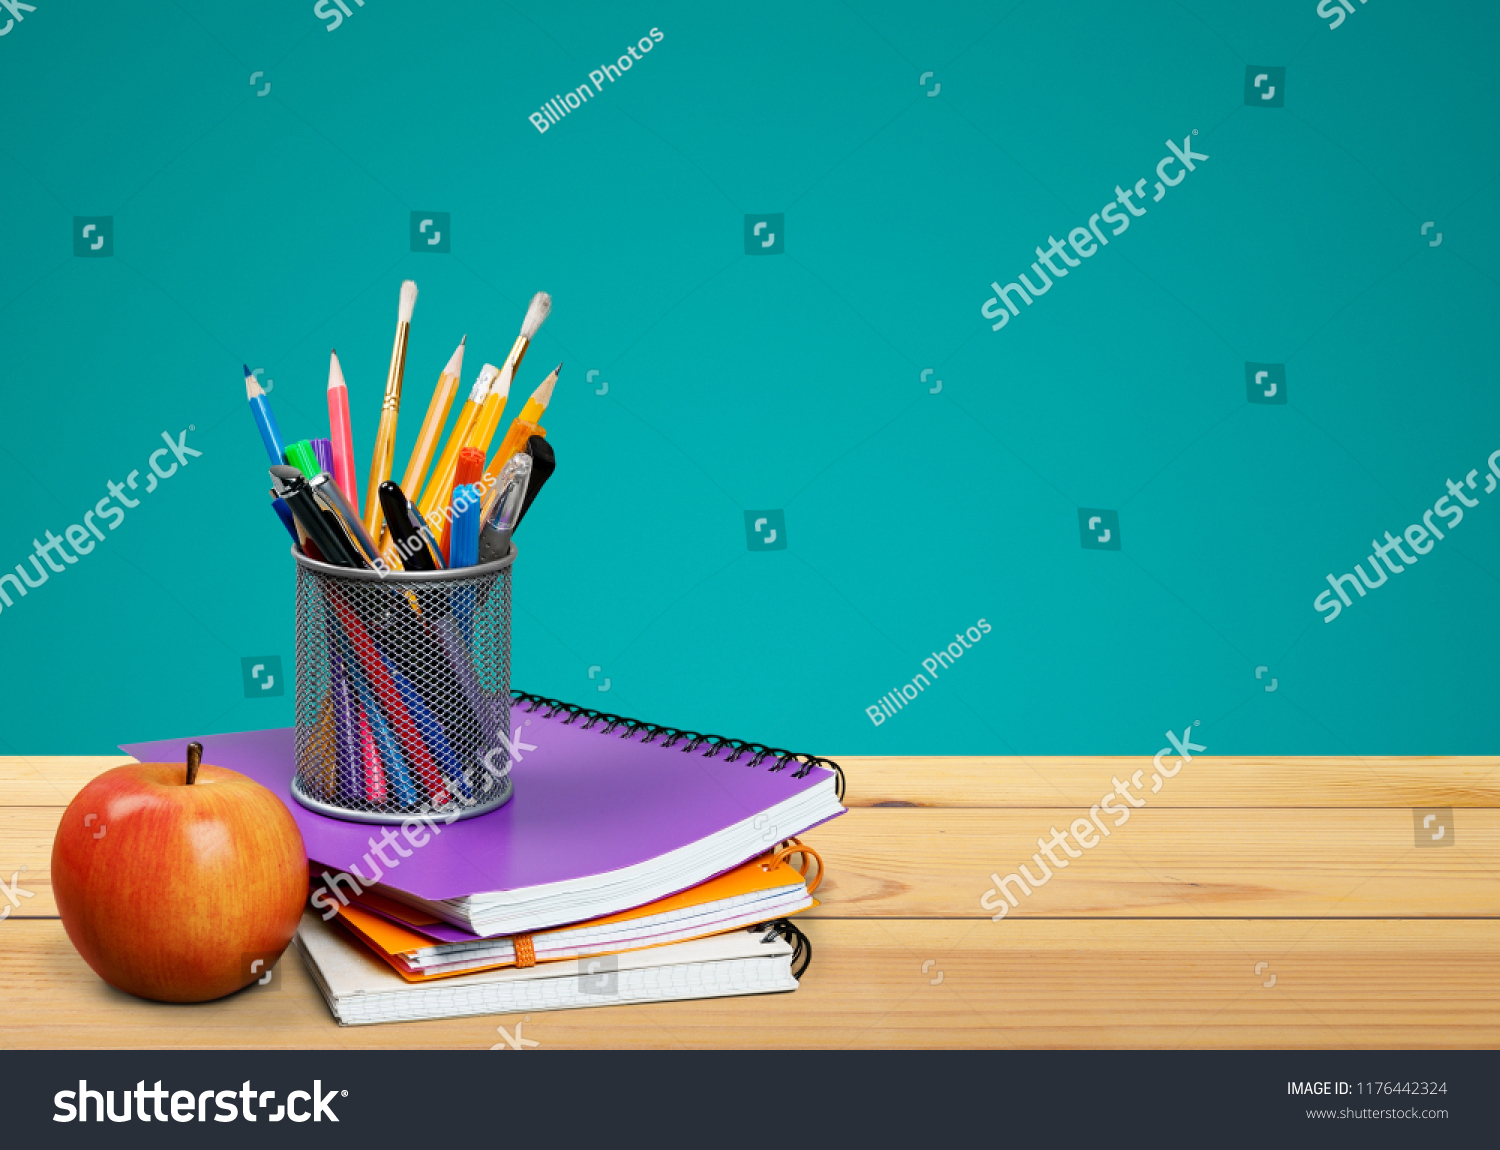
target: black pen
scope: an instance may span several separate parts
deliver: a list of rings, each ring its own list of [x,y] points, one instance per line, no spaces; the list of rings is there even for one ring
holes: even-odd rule
[[[349,503],[329,473],[322,473],[307,477],[308,486],[324,515],[353,552],[363,556],[367,565],[379,571],[384,565],[379,550],[356,512]]]
[[[533,464],[529,484],[516,523],[516,529],[524,519],[529,508],[542,487],[555,471],[555,454],[552,445],[542,436],[532,436],[527,441],[526,452],[532,456]]]
[[[410,504],[399,484],[391,480],[384,480],[379,485],[378,494],[383,513],[405,571],[432,571],[437,569],[424,537],[413,521]]]
[[[305,479],[297,468],[286,465],[274,465],[270,470],[277,492],[286,502],[298,523],[329,564],[335,566],[361,568],[369,565],[352,553],[349,545],[334,528],[314,497]]]

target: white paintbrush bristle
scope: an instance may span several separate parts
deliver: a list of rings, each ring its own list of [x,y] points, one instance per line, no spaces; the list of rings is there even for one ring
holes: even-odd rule
[[[550,313],[552,302],[550,295],[544,292],[537,292],[532,299],[528,308],[521,330],[521,336],[528,340],[532,339],[537,331]]]
[[[414,281],[406,280],[401,284],[398,323],[410,323],[418,293],[418,288]]]

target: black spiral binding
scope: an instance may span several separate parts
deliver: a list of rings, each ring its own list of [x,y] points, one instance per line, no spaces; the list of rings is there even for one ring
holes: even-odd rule
[[[753,754],[748,766],[757,768],[766,758],[775,757],[776,763],[769,771],[779,772],[795,762],[799,768],[791,777],[798,778],[806,777],[814,766],[834,771],[836,796],[841,802],[845,793],[845,774],[839,763],[822,757],[795,753],[757,743],[694,732],[641,721],[567,703],[527,692],[512,690],[513,702],[528,704],[525,709],[530,713],[545,705],[547,709],[545,717],[550,719],[562,711],[568,713],[565,726],[584,716],[583,729],[589,729],[599,722],[605,722],[603,733],[608,734],[617,727],[624,727],[621,738],[629,738],[643,731],[646,736],[641,742],[648,744],[663,735],[663,748],[682,740],[688,740],[682,751],[689,753],[706,744],[705,757],[715,758],[721,749],[728,748],[730,752],[725,761],[733,762],[749,751]]]
[[[792,945],[791,972],[794,978],[799,981],[810,965],[813,951],[811,940],[786,918],[768,922],[749,929],[753,932],[764,931],[763,943],[769,943],[779,936]]]

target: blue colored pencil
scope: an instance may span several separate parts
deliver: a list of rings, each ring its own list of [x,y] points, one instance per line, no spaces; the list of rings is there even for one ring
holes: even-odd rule
[[[439,763],[450,785],[457,788],[467,800],[473,796],[459,758],[448,742],[440,722],[430,710],[411,681],[387,660],[387,666],[412,718],[427,746]]]
[[[293,516],[287,504],[279,497],[272,500],[273,509],[287,530],[294,542],[300,542]]]
[[[284,461],[285,445],[268,400],[256,377],[246,364],[244,368],[247,397],[252,414],[272,464],[279,465]]]

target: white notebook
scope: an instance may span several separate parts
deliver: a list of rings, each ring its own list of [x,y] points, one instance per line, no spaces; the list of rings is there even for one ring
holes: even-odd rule
[[[793,949],[782,937],[761,930],[741,931],[608,956],[540,964],[529,968],[507,968],[424,983],[408,983],[340,926],[305,912],[295,940],[339,1024],[351,1025],[783,992],[795,990],[798,983],[791,973]]]

